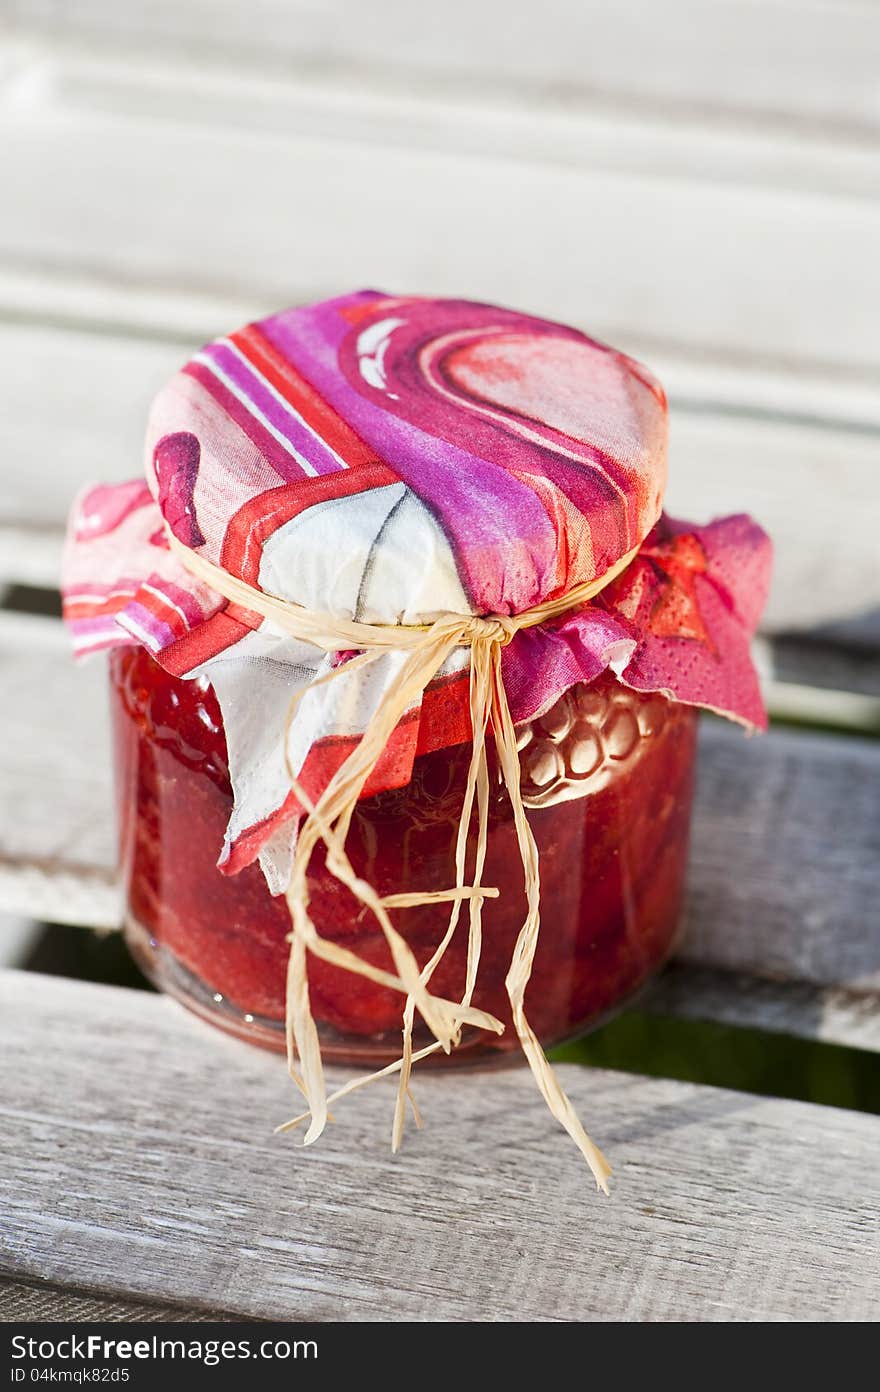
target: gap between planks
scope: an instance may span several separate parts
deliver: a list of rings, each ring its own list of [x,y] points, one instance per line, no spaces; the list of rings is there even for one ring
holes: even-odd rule
[[[120,1299],[36,1280],[32,1284],[0,1278],[0,1322],[9,1324],[34,1321],[67,1323],[120,1322],[156,1323],[173,1322],[199,1323],[225,1320],[222,1313],[205,1312],[186,1307],[138,1302],[127,1299]]]
[[[648,1013],[767,1031],[872,1052],[880,1052],[880,995],[822,988],[807,983],[763,978],[747,974],[693,967],[679,962],[670,965],[633,1006]]]

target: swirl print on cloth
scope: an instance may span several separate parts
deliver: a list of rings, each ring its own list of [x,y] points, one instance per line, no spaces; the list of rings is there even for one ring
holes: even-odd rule
[[[298,812],[284,769],[284,721],[292,694],[346,659],[290,638],[194,579],[169,550],[163,527],[208,560],[267,593],[337,617],[375,624],[424,624],[442,614],[516,614],[601,575],[637,546],[637,559],[594,601],[536,629],[521,631],[504,651],[504,680],[515,721],[533,720],[576,682],[593,680],[609,666],[633,689],[658,691],[759,727],[765,718],[748,648],[769,583],[770,547],[764,532],[745,516],[693,528],[660,515],[666,479],[667,402],[659,384],[642,365],[573,329],[490,305],[363,292],[269,317],[202,348],[160,394],[151,412],[147,440],[147,486],[100,487],[84,494],[75,506],[65,561],[65,613],[80,653],[134,640],[175,675],[208,678],[218,694],[227,734],[235,807],[219,863],[230,873],[259,857],[272,889],[282,889]],[[393,653],[302,696],[289,733],[288,756],[305,790],[316,797],[356,743],[397,670],[398,655]],[[468,740],[468,650],[460,648],[396,729],[363,794],[407,783],[416,754]]]

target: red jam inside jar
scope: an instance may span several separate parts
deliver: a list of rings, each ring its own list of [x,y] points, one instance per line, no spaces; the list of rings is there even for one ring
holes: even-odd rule
[[[542,926],[525,1005],[530,1022],[546,1048],[585,1031],[626,1001],[667,958],[675,943],[684,889],[692,795],[697,712],[656,694],[636,694],[610,675],[567,692],[545,716],[518,729],[523,794],[540,854]],[[111,684],[123,873],[128,902],[127,937],[134,955],[156,984],[214,1022],[257,1043],[283,1049],[289,917],[284,897],[272,897],[258,865],[226,877],[215,867],[233,802],[222,717],[210,685],[171,677],[140,648],[122,648],[111,653]],[[382,894],[445,889],[455,882],[454,850],[470,754],[466,745],[418,757],[410,785],[359,802],[346,846],[355,870]],[[483,944],[474,1003],[506,1022],[503,1036],[471,1030],[451,1056],[435,1055],[444,1064],[517,1051],[504,982],[525,910],[523,873],[509,801],[494,765],[485,885],[499,887],[501,897],[483,902]],[[327,1059],[378,1064],[399,1058],[403,995],[311,956],[308,966],[311,1005]],[[390,971],[391,958],[374,918],[326,870],[319,847],[310,865],[310,910],[318,931]],[[394,919],[421,965],[429,959],[448,926],[449,905],[440,904],[396,911]],[[465,988],[467,911],[431,981],[432,992],[454,1000]]]

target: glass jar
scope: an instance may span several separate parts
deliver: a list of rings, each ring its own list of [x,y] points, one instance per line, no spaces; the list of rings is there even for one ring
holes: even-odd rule
[[[523,794],[540,853],[542,928],[526,1000],[529,1019],[545,1048],[582,1033],[622,1005],[666,959],[675,943],[684,888],[692,794],[697,711],[654,694],[635,694],[608,673],[595,683],[571,688],[547,714],[518,730]],[[229,878],[215,867],[233,802],[219,705],[208,683],[170,677],[143,649],[128,647],[110,654],[111,683],[127,940],[137,961],[153,982],[210,1021],[253,1042],[283,1050],[289,915],[284,898],[272,898],[256,864]],[[454,882],[454,849],[470,753],[467,744],[418,757],[410,785],[359,802],[346,846],[355,870],[384,894],[446,888]],[[483,945],[474,1004],[499,1017],[508,1026],[502,1037],[472,1030],[450,1056],[434,1055],[443,1065],[519,1051],[503,983],[525,911],[523,873],[507,794],[493,766],[489,843],[483,884],[500,888],[501,896],[483,903]],[[311,956],[308,967],[311,1004],[326,1059],[379,1066],[400,1056],[402,995]],[[389,954],[376,922],[326,870],[320,846],[310,866],[310,909],[318,931],[391,970]],[[422,965],[445,932],[450,907],[440,904],[398,911],[394,919]],[[432,980],[432,991],[451,999],[460,997],[465,979],[467,913]],[[416,1046],[430,1040],[416,1028]]]

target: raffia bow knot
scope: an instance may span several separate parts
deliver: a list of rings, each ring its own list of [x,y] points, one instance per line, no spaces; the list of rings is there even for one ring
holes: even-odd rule
[[[504,646],[512,640],[518,630],[516,620],[509,616],[494,615],[490,616],[474,616],[468,620],[462,635],[463,641],[471,643],[482,642]]]
[[[181,543],[166,526],[170,547],[190,572],[228,600],[261,615],[285,632],[329,652],[359,652],[293,695],[287,717],[284,752],[291,786],[304,811],[286,896],[292,923],[286,997],[286,1033],[289,1071],[304,1095],[309,1110],[278,1128],[283,1131],[308,1120],[305,1145],[317,1140],[327,1124],[330,1105],[375,1078],[400,1073],[392,1132],[393,1149],[401,1143],[408,1100],[420,1121],[409,1087],[413,1064],[436,1050],[452,1051],[465,1025],[502,1034],[503,1023],[472,1005],[482,944],[482,904],[499,890],[482,884],[488,837],[489,787],[487,736],[491,725],[499,767],[509,796],[525,878],[527,909],[505,982],[516,1034],[547,1105],[584,1154],[599,1187],[606,1192],[610,1166],[589,1138],[551,1068],[525,1014],[524,997],[532,969],[540,925],[540,886],[538,852],[521,797],[517,740],[502,676],[502,650],[521,629],[537,625],[588,602],[626,568],[640,549],[636,545],[602,575],[518,614],[481,616],[447,613],[426,626],[372,625],[309,610],[247,584]],[[456,648],[471,647],[469,698],[473,743],[455,849],[456,884],[446,890],[379,896],[370,884],[355,873],[344,847],[355,806],[389,739],[404,713],[418,700]],[[309,1002],[307,953],[404,994],[402,1057],[385,1069],[356,1079],[328,1097],[317,1030]],[[403,659],[359,742],[313,804],[290,763],[288,734],[302,694],[390,651],[402,652]],[[320,934],[309,913],[308,865],[319,840],[326,845],[326,867],[375,918],[387,943],[393,970],[383,970]],[[427,963],[420,968],[410,946],[392,922],[389,911],[449,901],[450,915],[445,934]],[[461,1000],[451,1001],[433,994],[429,983],[452,938],[466,900],[469,914],[466,978]],[[416,1009],[434,1037],[434,1042],[414,1052],[412,1038]],[[477,826],[471,869],[467,874],[468,840],[476,802]]]

